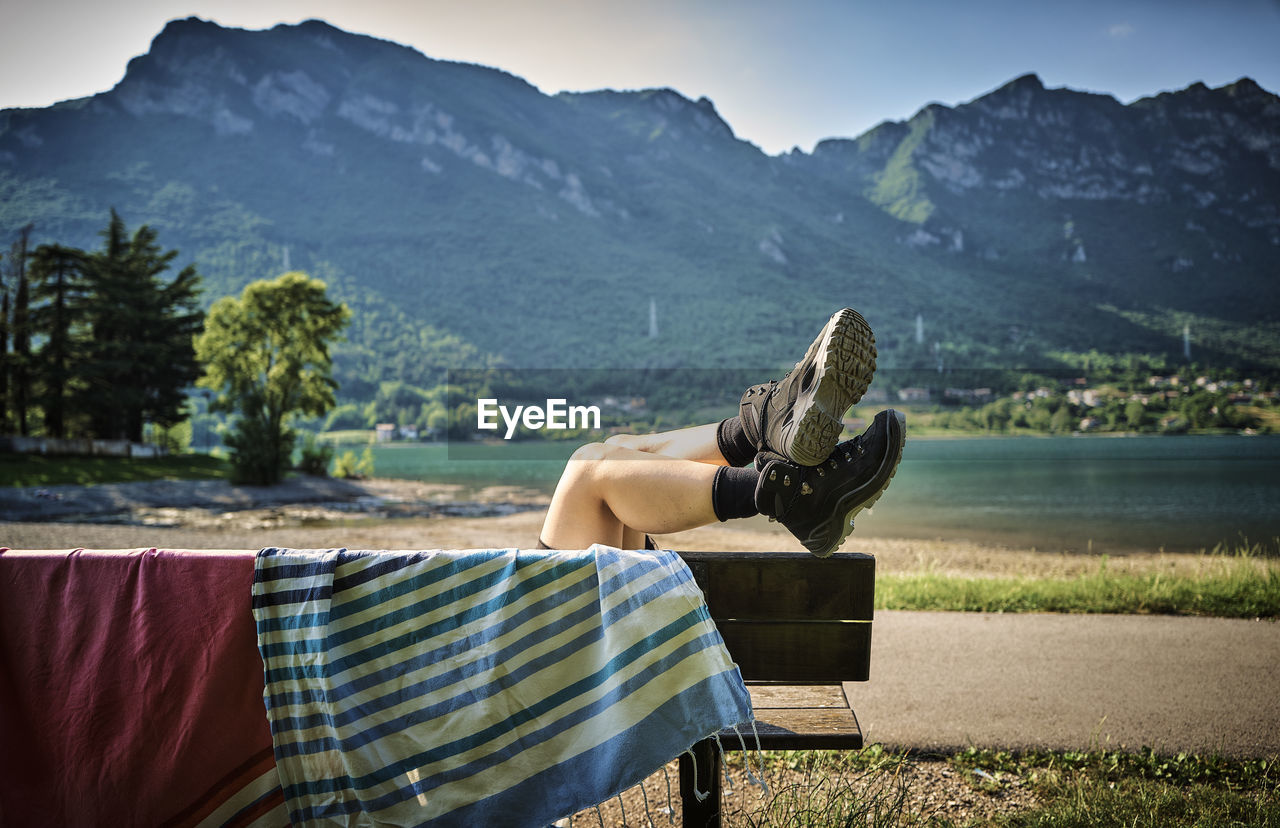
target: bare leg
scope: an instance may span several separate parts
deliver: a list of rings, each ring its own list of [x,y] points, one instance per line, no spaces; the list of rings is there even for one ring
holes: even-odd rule
[[[719,423],[712,423],[664,432],[642,435],[616,435],[609,438],[605,443],[644,452],[717,465],[728,465],[718,446],[716,434]]]
[[[569,460],[557,486],[540,538],[551,548],[582,549],[596,542],[626,548],[643,548],[642,533],[672,533],[712,523],[717,520],[712,503],[712,484],[718,465],[638,450],[615,444],[592,443],[579,448]],[[714,450],[714,430],[710,439]]]
[[[627,526],[623,526],[623,532],[621,544],[618,548],[623,549],[647,549],[646,534]]]

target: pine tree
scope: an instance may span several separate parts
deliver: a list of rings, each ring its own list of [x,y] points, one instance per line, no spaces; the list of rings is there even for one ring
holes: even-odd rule
[[[5,277],[8,264],[0,254],[0,434],[9,433],[9,382],[10,370],[9,337],[10,297],[8,281]]]
[[[27,268],[27,252],[30,234],[33,226],[29,224],[21,230],[19,239],[14,245],[11,263],[14,271],[15,291],[12,319],[13,352],[11,373],[13,397],[13,409],[18,431],[23,437],[30,434],[29,413],[31,390],[31,358],[30,289]]]
[[[35,373],[42,391],[40,403],[43,410],[46,433],[58,439],[67,435],[68,398],[85,344],[78,330],[88,308],[85,290],[85,275],[88,265],[87,255],[83,251],[58,245],[42,245],[31,254],[29,274],[33,287],[32,296],[37,304],[30,314],[33,333],[45,340],[34,363]]]
[[[79,393],[78,406],[91,413],[91,435],[101,438],[141,441],[146,420],[168,427],[183,419],[184,389],[200,375],[191,339],[200,329],[204,317],[197,305],[200,279],[193,265],[185,268],[168,284],[160,278],[179,253],[174,249],[163,253],[156,241],[156,232],[144,224],[130,238],[122,218],[112,209],[109,226],[102,232],[104,247],[89,256],[85,282],[93,298],[86,317],[93,340],[85,359],[84,386]]]

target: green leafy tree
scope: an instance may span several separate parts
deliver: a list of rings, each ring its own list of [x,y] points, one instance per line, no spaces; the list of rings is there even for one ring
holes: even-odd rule
[[[237,481],[259,485],[278,484],[291,460],[296,434],[290,425],[298,415],[321,416],[335,404],[330,344],[338,340],[352,315],[346,305],[329,300],[325,283],[299,272],[289,272],[273,280],[259,280],[248,285],[239,297],[223,297],[210,308],[203,332],[195,339],[195,351],[206,371],[197,384],[217,392],[213,408],[239,415],[225,443],[231,448],[233,467]]]
[[[1132,400],[1125,405],[1124,412],[1124,418],[1128,426],[1132,430],[1143,430],[1146,418],[1146,407],[1140,402],[1136,400]]]
[[[164,426],[157,424],[150,424],[146,430],[147,440],[166,454],[182,454],[190,451],[193,434],[193,425],[190,418],[171,426]]]
[[[1049,430],[1054,433],[1070,433],[1073,429],[1076,419],[1068,406],[1063,404],[1054,411],[1050,419]]]
[[[304,439],[300,454],[299,468],[303,473],[311,476],[322,477],[327,476],[329,466],[333,458],[335,449],[332,445],[319,442],[314,433],[308,433]]]
[[[354,403],[346,403],[333,409],[326,418],[323,428],[324,431],[363,429],[370,427],[366,417],[361,407]]]
[[[198,304],[200,278],[193,265],[185,268],[169,283],[161,278],[178,254],[177,250],[161,251],[155,231],[144,225],[130,236],[121,217],[113,209],[102,249],[90,255],[86,273],[87,291],[93,296],[86,313],[92,343],[84,362],[84,386],[77,407],[89,413],[93,437],[142,441],[145,421],[169,427],[185,418],[186,390],[199,374],[191,339],[199,331],[202,319]]]

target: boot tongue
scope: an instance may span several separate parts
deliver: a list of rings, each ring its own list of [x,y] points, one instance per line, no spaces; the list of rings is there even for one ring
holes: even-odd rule
[[[768,492],[758,483],[755,494],[755,505],[759,513],[773,520],[781,519],[785,508],[781,492]]]
[[[761,452],[756,459],[756,469],[761,473],[756,484],[754,499],[756,507],[760,513],[772,519],[779,518],[784,509],[782,493],[766,490],[765,483],[767,476],[764,469],[773,461],[786,461],[781,456],[771,452]]]
[[[739,414],[742,427],[748,439],[758,447],[764,444],[766,413],[768,402],[776,385],[776,381],[771,381],[748,388],[741,398]]]
[[[771,451],[762,451],[756,454],[755,463],[756,470],[762,472],[768,463],[774,461],[779,461],[786,462],[786,458],[781,455]]]

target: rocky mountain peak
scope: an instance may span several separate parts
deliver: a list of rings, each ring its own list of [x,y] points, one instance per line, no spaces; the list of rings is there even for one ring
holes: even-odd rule
[[[1217,90],[1199,85],[1125,104],[1108,95],[1045,87],[1039,75],[1024,74],[964,104],[926,106],[909,120],[885,122],[856,138],[823,140],[813,151],[771,158],[735,136],[712,102],[667,88],[546,95],[511,74],[479,65],[433,60],[405,46],[339,30],[319,20],[249,32],[191,18],[170,22],[113,91],[69,105],[0,113],[0,224],[13,230],[32,222],[53,241],[96,244],[99,218],[114,206],[133,223],[150,223],[202,268],[212,298],[279,271],[282,263],[319,272],[357,308],[352,346],[385,356],[385,378],[426,377],[431,356],[415,332],[434,325],[513,359],[607,365],[620,348],[580,320],[591,315],[616,319],[621,344],[656,365],[701,358],[731,325],[683,314],[701,295],[730,295],[722,319],[760,324],[758,297],[793,279],[797,293],[834,305],[866,300],[889,330],[916,317],[960,319],[937,339],[967,353],[1002,357],[1022,347],[1159,349],[1163,340],[1136,329],[1171,311],[1275,325],[1275,253],[1280,245],[1280,99],[1245,77]],[[671,300],[669,330],[689,331],[683,342],[626,340],[637,285]],[[812,309],[794,303],[738,361],[767,357]]]

